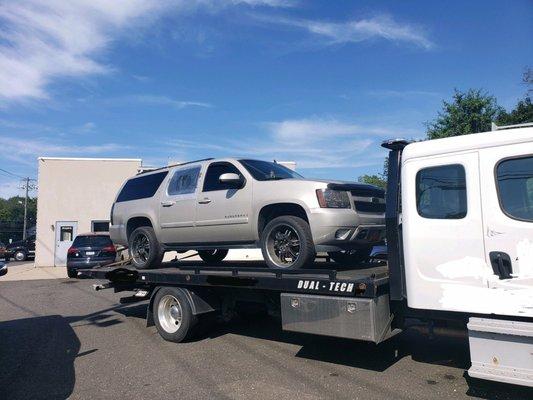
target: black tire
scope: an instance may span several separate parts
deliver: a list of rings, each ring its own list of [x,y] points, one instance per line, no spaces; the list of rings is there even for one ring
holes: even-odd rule
[[[353,267],[360,263],[367,261],[373,248],[364,248],[362,249],[356,249],[345,251],[332,252],[328,252],[328,254],[333,261],[340,265],[345,266]]]
[[[27,252],[24,250],[18,250],[14,253],[13,258],[17,261],[26,261],[27,259]]]
[[[266,225],[261,235],[261,248],[263,256],[268,267],[274,269],[299,269],[309,265],[314,261],[316,254],[311,231],[308,223],[300,217],[286,215],[275,218]],[[285,238],[277,240],[277,233],[279,233]],[[286,263],[288,254],[292,261]],[[294,245],[295,241],[296,238],[298,245]],[[291,256],[296,254],[296,257]],[[287,238],[287,231],[289,234]]]
[[[67,274],[68,278],[77,278],[77,271],[74,269],[67,268]]]
[[[195,331],[198,321],[197,317],[193,315],[190,303],[184,291],[180,288],[168,287],[163,287],[156,293],[153,304],[153,318],[158,332],[162,338],[168,341],[179,343],[191,337]],[[178,322],[178,314],[180,318]],[[177,307],[174,309],[171,307]]]
[[[144,226],[135,229],[131,234],[128,241],[131,258],[131,261],[134,267],[138,269],[144,269],[155,268],[161,264],[163,258],[164,252],[163,252],[152,227]]]
[[[227,256],[228,252],[228,250],[224,249],[214,249],[212,250],[200,250],[199,249],[198,254],[203,261],[209,264],[214,264],[219,263]]]

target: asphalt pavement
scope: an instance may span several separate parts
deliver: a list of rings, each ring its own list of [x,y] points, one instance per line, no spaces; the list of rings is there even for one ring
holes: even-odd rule
[[[154,327],[145,327],[146,302],[122,306],[118,302],[120,295],[111,291],[95,292],[90,288],[93,281],[61,279],[2,282],[0,277],[0,397],[7,399],[209,399],[289,399],[293,400],[326,399],[457,399],[467,398],[532,399],[532,393],[522,388],[469,379],[464,371],[469,367],[467,340],[463,338],[429,338],[415,331],[407,331],[379,346],[362,342],[283,332],[278,321],[269,317],[258,317],[247,321],[236,319],[228,323],[216,325],[211,331],[187,343],[178,344],[162,341]]]

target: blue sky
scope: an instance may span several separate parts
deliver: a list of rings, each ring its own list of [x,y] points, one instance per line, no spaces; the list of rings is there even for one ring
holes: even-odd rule
[[[520,76],[533,59],[533,1],[427,1],[395,2],[391,1],[191,0],[142,1],[138,0],[19,1],[2,1],[0,19],[0,167],[21,176],[36,177],[37,156],[142,158],[147,165],[162,166],[170,160],[187,160],[206,157],[237,156],[296,161],[303,176],[355,180],[360,174],[380,172],[385,154],[378,143],[389,137],[422,138],[425,133],[425,122],[435,117],[443,99],[450,99],[454,89],[481,88],[493,94],[504,107],[511,108],[526,92]],[[0,197],[21,193],[18,179],[2,172],[0,176]]]

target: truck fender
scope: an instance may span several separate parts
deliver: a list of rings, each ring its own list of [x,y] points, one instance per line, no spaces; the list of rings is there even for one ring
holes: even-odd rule
[[[220,309],[220,302],[216,297],[207,293],[200,293],[184,288],[178,287],[176,289],[184,293],[190,304],[193,315],[199,315],[215,311]],[[147,327],[154,326],[153,307],[156,294],[163,286],[158,286],[152,291],[149,304],[147,310],[146,325]]]

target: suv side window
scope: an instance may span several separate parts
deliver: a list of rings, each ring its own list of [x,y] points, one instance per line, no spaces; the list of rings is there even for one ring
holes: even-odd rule
[[[121,202],[152,197],[158,189],[161,183],[167,175],[168,171],[156,173],[133,178],[127,181],[117,198],[117,202]]]
[[[533,222],[533,156],[514,158],[501,161],[496,168],[496,175],[498,194],[500,205],[505,214],[512,218],[525,221]]]
[[[219,180],[220,175],[227,173],[235,173],[242,177],[241,172],[233,164],[226,162],[217,162],[209,165],[206,174],[204,181],[203,190],[204,192],[213,191],[233,189],[234,187],[225,183],[221,183]]]
[[[431,219],[461,219],[465,217],[467,213],[467,200],[465,170],[463,166],[458,164],[454,164],[421,169],[416,176],[416,189],[417,209],[420,216]]]
[[[169,183],[167,191],[168,195],[178,195],[194,193],[196,190],[198,179],[200,172],[200,166],[191,168],[176,170]]]

